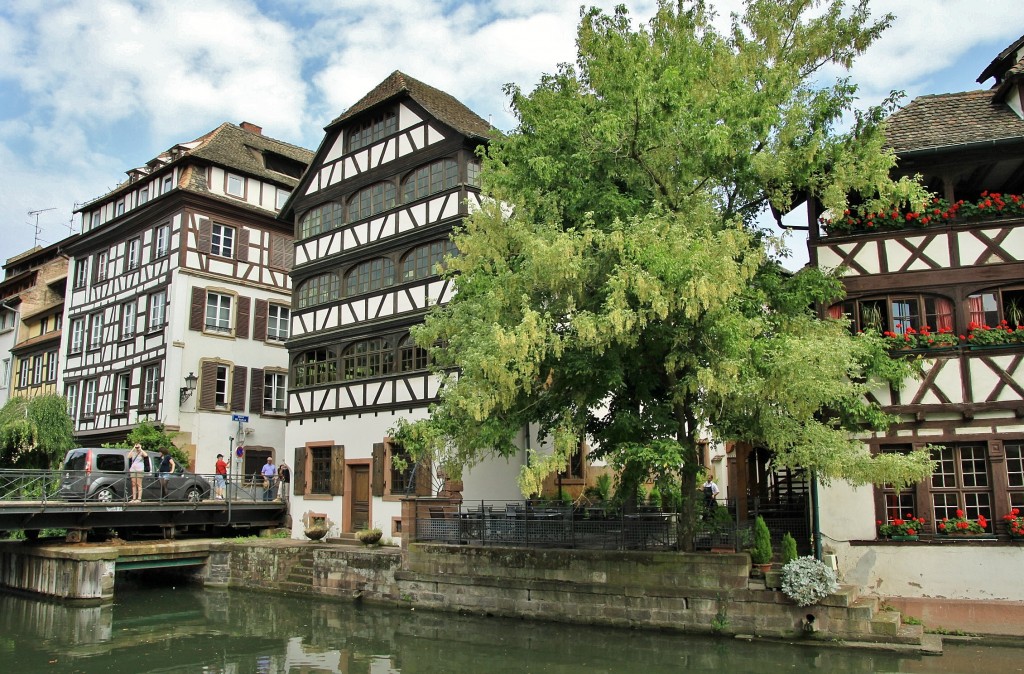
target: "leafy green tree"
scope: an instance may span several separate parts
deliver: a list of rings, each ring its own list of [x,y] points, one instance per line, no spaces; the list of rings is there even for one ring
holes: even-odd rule
[[[108,445],[112,447],[128,448],[132,447],[137,443],[141,445],[146,452],[154,456],[158,454],[161,449],[167,449],[177,465],[184,469],[188,468],[190,462],[189,455],[172,443],[177,433],[172,433],[148,420],[140,420],[127,436],[125,441]]]
[[[76,446],[73,435],[73,423],[67,412],[67,400],[62,396],[50,394],[31,397],[13,397],[0,410],[0,466],[7,468],[30,469],[46,469],[58,465],[68,450]]]
[[[819,477],[909,484],[931,470],[927,452],[872,459],[849,430],[884,427],[892,421],[863,396],[878,381],[899,382],[911,372],[908,362],[889,359],[878,338],[852,336],[841,321],[817,319],[810,307],[842,296],[839,276],[809,269],[789,275],[777,263],[783,244],[755,224],[763,211],[785,212],[807,195],[840,212],[850,193],[865,195],[869,209],[884,203],[923,203],[927,195],[917,183],[888,177],[895,158],[884,147],[880,123],[892,101],[860,113],[852,108],[856,88],[845,79],[817,87],[811,80],[828,65],[849,66],[892,20],[888,15],[874,22],[864,1],[847,8],[842,1],[750,0],[725,34],[713,28],[711,10],[702,2],[661,3],[650,23],[634,28],[623,7],[609,15],[595,9],[582,12],[576,65],[563,64],[528,94],[511,85],[506,88],[519,124],[512,134],[492,140],[484,158],[483,189],[492,198],[454,234],[460,253],[447,267],[458,287],[453,302],[433,310],[415,334],[419,344],[432,347],[438,371],[446,374],[439,403],[425,421],[398,424],[394,431],[413,454],[426,454],[450,476],[488,456],[513,454],[516,435],[530,423],[552,439],[553,454],[533,457],[519,481],[524,494],[538,491],[544,476],[563,467],[584,436],[631,482],[673,476],[687,502],[681,541],[692,526],[701,437],[758,442],[774,452],[776,463],[813,469]],[[846,114],[855,120],[847,132],[837,127]]]

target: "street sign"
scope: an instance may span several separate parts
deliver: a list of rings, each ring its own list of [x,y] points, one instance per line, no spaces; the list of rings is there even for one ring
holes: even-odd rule
[[[242,446],[238,446],[235,451],[235,453],[236,457],[241,458],[243,457],[244,453],[244,447]]]
[[[249,415],[233,414],[231,418],[232,421],[241,422],[245,423],[249,421]]]

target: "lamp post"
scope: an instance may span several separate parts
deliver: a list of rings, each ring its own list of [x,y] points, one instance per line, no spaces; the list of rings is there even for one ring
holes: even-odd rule
[[[180,400],[179,404],[182,404],[191,396],[195,390],[197,385],[198,379],[194,372],[190,372],[185,378],[185,386],[180,388]]]

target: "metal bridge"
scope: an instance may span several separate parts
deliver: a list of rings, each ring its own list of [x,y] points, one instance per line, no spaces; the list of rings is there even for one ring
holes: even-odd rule
[[[263,486],[238,479],[227,484],[222,499],[213,498],[213,491],[206,489],[183,496],[172,491],[166,499],[148,490],[141,502],[129,500],[131,489],[128,476],[116,477],[112,493],[120,495],[109,500],[96,501],[70,498],[60,492],[62,479],[66,480],[68,471],[0,470],[0,531],[23,530],[28,538],[38,537],[40,531],[48,529],[66,529],[68,542],[82,541],[90,530],[111,529],[127,533],[158,531],[166,538],[174,538],[178,533],[198,530],[207,535],[224,531],[236,536],[239,529],[256,529],[284,526],[287,516],[287,503],[276,500],[263,500]],[[213,483],[214,476],[196,475],[198,482],[207,486]]]

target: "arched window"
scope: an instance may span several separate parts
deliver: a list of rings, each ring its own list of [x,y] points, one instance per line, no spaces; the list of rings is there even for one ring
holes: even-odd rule
[[[347,297],[385,288],[394,284],[394,264],[390,258],[378,258],[361,263],[351,269],[345,277],[344,294]]]
[[[384,338],[375,338],[354,343],[347,347],[342,354],[342,364],[343,380],[349,380],[360,379],[390,374],[394,372],[394,351],[392,343]]]
[[[300,229],[299,238],[305,238],[317,235],[340,227],[344,221],[344,209],[342,204],[331,202],[316,207],[307,212],[300,222]]]
[[[458,255],[458,251],[451,239],[444,239],[421,245],[411,251],[402,260],[402,281],[410,281],[428,277],[436,274],[435,265],[442,264],[446,255]]]
[[[296,387],[301,387],[332,383],[338,381],[338,373],[337,356],[335,350],[330,348],[321,348],[304,351],[295,359],[293,379]]]
[[[851,321],[851,329],[855,332],[860,331],[876,333],[891,332],[902,335],[912,332],[919,332],[926,326],[932,332],[952,332],[954,328],[953,303],[948,298],[930,295],[907,294],[851,300],[831,306],[827,312],[832,319],[845,317]]]
[[[398,120],[396,110],[392,108],[378,113],[374,116],[366,118],[351,127],[347,132],[348,144],[348,151],[351,152],[366,146],[396,132],[398,127]]]
[[[411,172],[403,183],[403,191],[402,196],[404,204],[440,191],[451,188],[458,184],[458,163],[453,159],[443,159],[420,167]]]
[[[299,309],[329,302],[339,299],[339,282],[338,275],[333,272],[328,272],[308,279],[299,286],[296,295]]]
[[[399,370],[402,372],[414,371],[427,369],[428,361],[428,355],[426,350],[418,346],[411,335],[407,335],[399,342]]]
[[[366,187],[355,194],[349,201],[348,221],[352,222],[361,219],[367,218],[394,207],[396,203],[396,189],[393,183],[385,181]]]
[[[1006,320],[1010,327],[1015,328],[1020,325],[1024,325],[1024,287],[1016,287],[992,289],[970,295],[967,299],[967,307],[970,322],[975,323],[980,326],[998,326],[1002,320]]]

